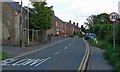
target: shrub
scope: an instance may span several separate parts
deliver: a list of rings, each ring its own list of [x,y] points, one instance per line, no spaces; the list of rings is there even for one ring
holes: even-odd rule
[[[70,35],[69,37],[74,37],[74,35]]]

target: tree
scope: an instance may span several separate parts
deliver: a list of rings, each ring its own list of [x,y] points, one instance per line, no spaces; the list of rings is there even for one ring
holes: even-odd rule
[[[86,36],[86,31],[83,25],[81,25],[81,31],[85,33]]]
[[[52,24],[52,18],[54,13],[52,9],[53,7],[52,6],[50,7],[45,6],[48,4],[45,2],[33,2],[33,7],[35,8],[30,8],[30,27],[31,29],[35,29],[46,30],[51,28]]]
[[[91,27],[92,29],[93,25],[100,24],[100,25],[105,24],[110,24],[111,22],[109,19],[109,14],[105,13],[102,13],[97,15],[93,15],[89,16],[86,20],[87,20],[87,22],[85,22],[85,26],[86,24],[91,31]]]

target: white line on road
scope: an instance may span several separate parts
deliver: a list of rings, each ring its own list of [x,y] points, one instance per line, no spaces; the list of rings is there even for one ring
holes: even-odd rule
[[[15,66],[19,66],[23,64],[27,61],[28,61],[28,59],[25,59],[21,60],[11,65]]]
[[[67,46],[63,49],[67,49],[69,47]]]
[[[7,65],[16,66],[31,66],[36,67],[50,59],[52,57],[46,57],[48,58],[40,59],[24,59],[20,60],[16,59],[7,59],[1,62],[2,64],[0,65],[4,66],[2,65],[9,66]],[[16,61],[17,60],[19,61]]]
[[[11,63],[17,60],[18,59],[7,59],[3,61],[1,61],[1,65],[9,65],[9,63]]]
[[[55,53],[55,55],[59,54],[61,51],[59,51]]]
[[[40,59],[42,60],[38,59],[36,60],[31,64],[29,66],[35,65],[35,64],[44,60],[45,59]]]
[[[45,49],[49,47],[60,43],[66,40],[70,39],[71,38],[68,38],[61,40],[52,44],[39,49],[34,50],[20,55],[13,58],[19,58],[26,55],[39,51]]]
[[[47,58],[41,62],[35,65],[36,68],[38,66],[50,59],[52,57],[49,57]]]
[[[74,42],[77,38],[74,39],[74,40],[67,45],[64,49],[64,50],[68,48],[73,42],[74,44]],[[59,51],[55,53],[55,55],[59,54],[61,51]]]
[[[74,43],[74,41],[78,38],[75,38],[70,44],[69,43],[67,47]]]

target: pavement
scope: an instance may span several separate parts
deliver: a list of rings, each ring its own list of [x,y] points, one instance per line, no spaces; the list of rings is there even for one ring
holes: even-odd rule
[[[104,51],[105,50],[99,49],[101,48],[93,47],[91,45],[91,56],[89,64],[89,66],[88,70],[94,71],[96,71],[101,72],[99,71],[103,72],[101,71],[110,72],[114,72],[114,67],[108,63],[108,62],[104,57],[103,55]],[[89,72],[90,71],[88,71],[88,72]]]

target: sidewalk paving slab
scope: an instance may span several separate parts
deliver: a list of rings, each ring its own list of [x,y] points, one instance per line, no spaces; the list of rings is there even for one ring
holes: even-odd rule
[[[96,47],[92,47],[91,45],[91,52],[92,52],[91,56],[88,70],[96,71],[97,69],[98,72],[101,71],[110,72],[114,72],[114,67],[108,63],[108,61],[104,58],[103,53],[104,51],[101,49]]]

